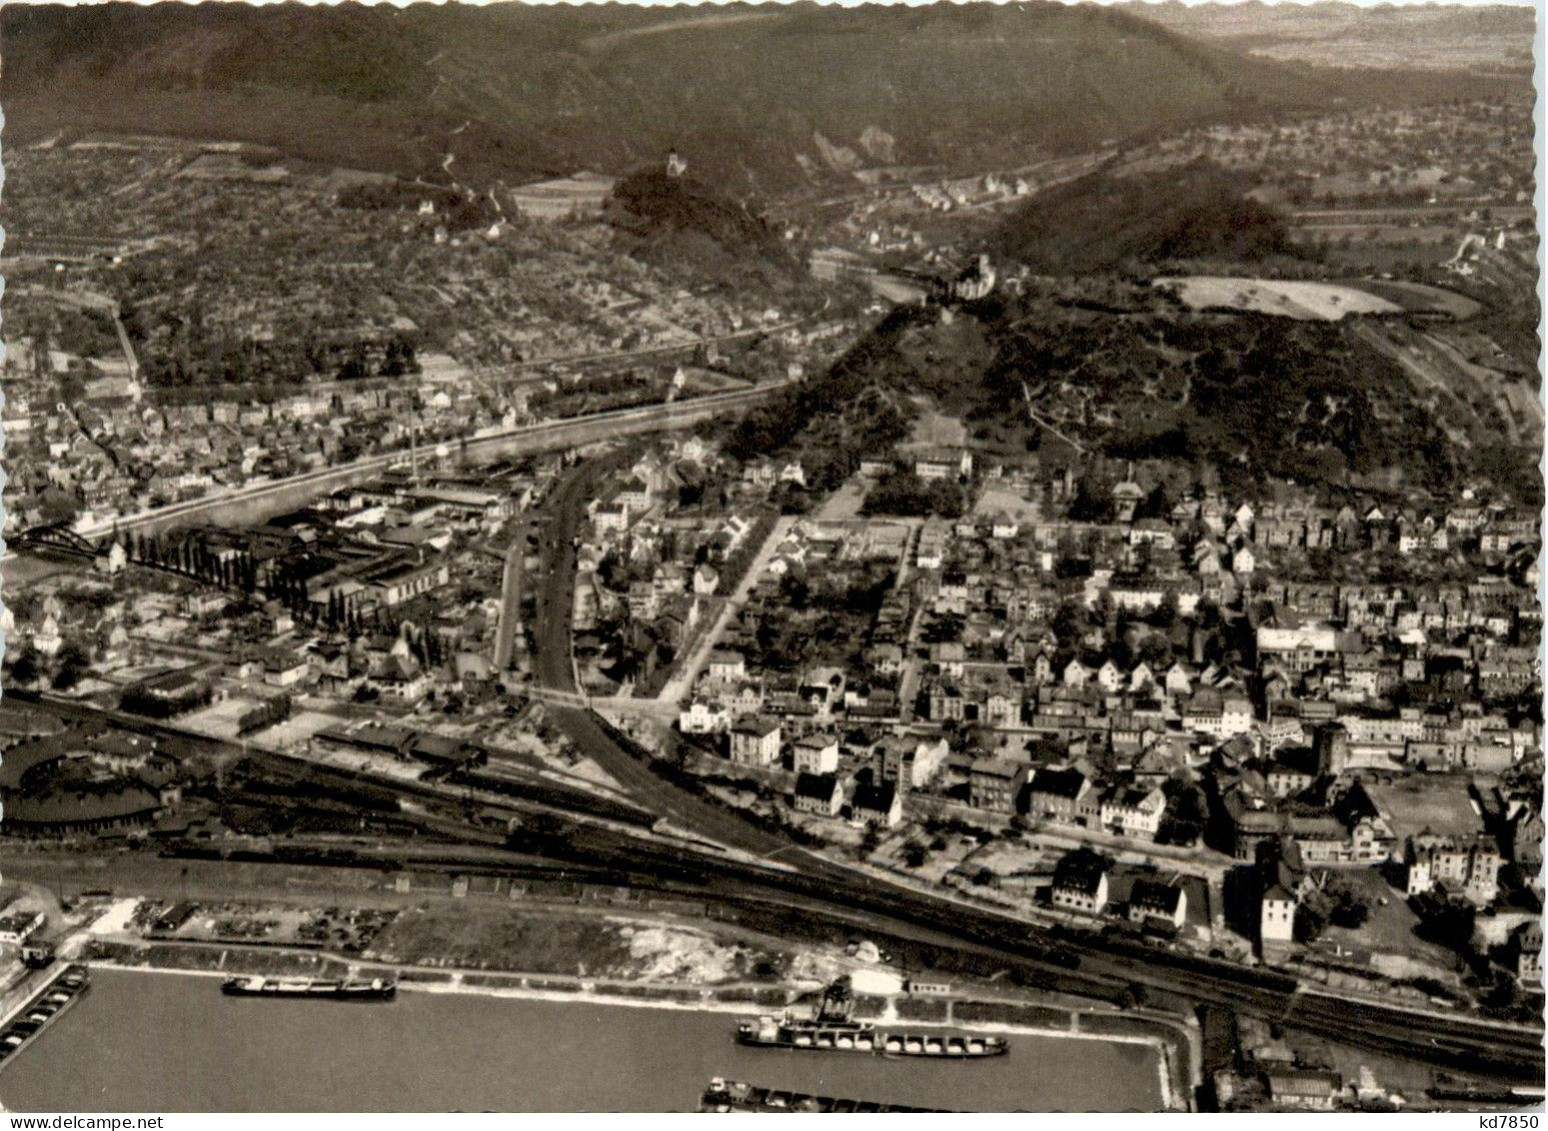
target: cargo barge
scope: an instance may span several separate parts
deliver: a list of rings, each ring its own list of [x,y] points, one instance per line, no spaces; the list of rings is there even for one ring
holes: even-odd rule
[[[771,1089],[715,1077],[701,1096],[700,1113],[783,1113],[938,1113],[944,1110],[914,1107],[860,1100],[816,1096],[792,1091]]]
[[[765,1016],[739,1023],[736,1038],[739,1044],[752,1047],[868,1054],[897,1058],[980,1059],[1005,1055],[1010,1050],[1005,1038],[878,1031],[872,1023],[852,1020],[853,996],[847,979],[841,979],[828,986],[810,1018],[800,1018],[787,1011],[782,1017]]]
[[[222,993],[233,996],[316,999],[321,1000],[379,1001],[394,999],[396,991],[396,982],[388,980],[354,981],[269,978],[257,976],[227,978],[222,985]]]
[[[0,1031],[0,1064],[8,1061],[84,995],[90,989],[90,981],[86,966],[72,964],[64,969],[24,1006],[19,1009]]]

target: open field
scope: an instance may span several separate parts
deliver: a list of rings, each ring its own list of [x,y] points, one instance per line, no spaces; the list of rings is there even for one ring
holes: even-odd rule
[[[378,937],[368,956],[383,961],[433,966],[456,966],[519,970],[532,973],[597,974],[626,965],[630,947],[613,926],[604,922],[534,914],[528,908],[467,906],[452,915],[424,906],[406,910]]]
[[[1405,308],[1360,288],[1337,284],[1212,276],[1157,278],[1155,286],[1172,290],[1185,305],[1195,310],[1219,308],[1284,316],[1304,320],[1336,321],[1350,314],[1399,314]]]
[[[1421,779],[1415,782],[1366,785],[1369,796],[1390,817],[1394,834],[1399,842],[1426,830],[1442,835],[1465,837],[1479,834],[1483,829],[1483,821],[1464,793],[1434,786]]]

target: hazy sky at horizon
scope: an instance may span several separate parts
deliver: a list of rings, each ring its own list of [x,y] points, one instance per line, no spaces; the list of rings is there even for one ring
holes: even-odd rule
[[[1273,6],[1284,4],[1306,7],[1322,3],[1346,3],[1361,7],[1397,6],[1404,7],[1537,7],[1541,0],[1255,0]],[[642,6],[693,5],[712,7],[731,2],[766,3],[789,3],[795,0],[613,0],[617,2]],[[819,3],[846,6],[868,3],[884,3],[914,6],[940,2],[958,2],[958,0],[815,0]],[[276,3],[298,2],[311,6],[342,3],[346,0],[181,0],[181,2],[250,3],[259,6]],[[519,2],[541,4],[569,4],[592,3],[596,0],[458,0],[459,3],[482,4],[501,2]],[[1254,0],[1175,0],[1191,7],[1209,4],[1230,6]],[[352,0],[369,4],[385,3],[400,7],[415,3],[443,3],[447,0]],[[107,0],[38,0],[42,2],[75,6],[109,2]],[[1092,3],[1107,4],[1131,2],[1131,0],[1059,0],[1065,3]],[[129,0],[143,6],[169,0]],[[1144,3],[1163,3],[1172,0],[1137,0]],[[29,0],[0,0],[6,2],[25,4]],[[997,3],[1007,3],[1015,0],[988,0]]]

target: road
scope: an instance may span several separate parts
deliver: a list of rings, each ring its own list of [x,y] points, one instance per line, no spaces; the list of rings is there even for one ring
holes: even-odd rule
[[[1059,947],[1079,954],[1081,973],[1131,980],[1312,1032],[1358,1047],[1375,1049],[1427,1063],[1451,1064],[1453,1058],[1489,1066],[1490,1071],[1540,1080],[1542,1064],[1541,1029],[1505,1028],[1473,1019],[1307,993],[1288,977],[1089,932],[1055,941],[1049,931],[1003,912],[882,879],[792,844],[735,813],[673,785],[646,765],[644,757],[604,729],[595,717],[581,708],[557,707],[550,715],[580,752],[602,766],[634,801],[700,836],[788,866],[794,875],[756,875],[744,867],[736,882],[799,892],[810,911],[841,906],[851,915],[859,912],[874,929],[901,932],[924,927],[1010,955],[1036,959]],[[551,497],[551,526],[542,546],[546,580],[540,592],[536,624],[536,676],[542,687],[575,692],[569,645],[576,540],[585,503],[605,468],[586,463],[566,475]]]
[[[684,423],[710,413],[745,407],[787,385],[786,379],[743,389],[709,394],[667,404],[628,409],[510,429],[467,441],[465,455],[497,452],[500,446],[528,437],[544,445],[531,450],[549,450],[566,445],[560,430],[594,428],[599,424],[616,426],[610,432],[647,430],[638,425]],[[299,489],[317,494],[368,479],[407,457],[405,452],[397,451],[365,457],[342,466],[319,469],[219,496],[171,504],[134,515],[122,516],[83,532],[90,539],[116,531],[126,532],[141,529],[164,530],[173,524],[186,525],[204,511],[220,507],[231,507]],[[828,297],[819,311],[773,324],[758,326],[680,344],[539,359],[515,364],[515,370],[563,365],[575,366],[625,364],[656,356],[775,334],[817,321],[830,309],[832,300]],[[134,376],[138,374],[138,363],[120,321],[118,330]],[[117,302],[105,296],[99,296],[116,317]]]
[[[656,698],[661,704],[677,704],[692,687],[708,661],[709,656],[737,614],[746,603],[749,595],[768,565],[774,553],[788,535],[797,520],[791,516],[781,516],[774,524],[758,550],[734,592],[730,594],[715,620],[693,644],[689,655],[684,658],[677,671],[666,683]]]
[[[696,834],[759,856],[767,856],[789,847],[783,840],[761,830],[729,812],[673,787],[615,741],[591,712],[577,707],[549,706],[549,717],[568,737],[578,752],[596,762],[638,803]],[[570,644],[576,562],[575,545],[586,503],[608,464],[593,460],[568,473],[551,493],[548,509],[550,519],[542,543],[544,583],[537,592],[535,673],[540,686],[562,692],[579,693],[571,661]]]
[[[614,773],[634,801],[700,836],[755,852],[763,864],[682,842],[642,839],[609,821],[572,824],[526,859],[504,847],[502,835],[445,817],[430,817],[429,825],[451,841],[379,845],[370,851],[420,869],[512,874],[556,869],[574,879],[589,873],[597,884],[688,895],[719,905],[772,908],[792,924],[908,941],[1048,973],[1066,991],[1102,996],[1133,982],[1254,1016],[1352,1046],[1512,1082],[1542,1080],[1541,1031],[1307,992],[1285,976],[1199,958],[1117,936],[1053,931],[974,901],[884,880],[811,853],[662,780],[581,709],[560,709],[551,716],[581,748]],[[440,791],[423,783],[373,778],[372,783],[420,803],[420,809]],[[82,704],[51,703],[47,709],[70,717],[121,720],[124,716]],[[132,719],[137,730],[174,735],[177,728]]]
[[[468,440],[464,453],[468,458],[557,450],[618,436],[686,425],[709,417],[745,409],[787,387],[788,379],[753,387],[680,400],[668,405],[649,405],[551,421],[504,430]],[[114,531],[161,530],[207,522],[218,512],[279,512],[336,489],[365,482],[409,458],[407,450],[394,450],[299,474],[118,517],[82,531],[86,538],[102,537]]]

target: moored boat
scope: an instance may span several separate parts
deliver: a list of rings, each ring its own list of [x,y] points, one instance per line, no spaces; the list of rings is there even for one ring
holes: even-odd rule
[[[998,1037],[966,1037],[943,1034],[881,1033],[871,1023],[852,1020],[852,1000],[846,979],[829,986],[810,1018],[796,1017],[790,1010],[778,1017],[766,1015],[739,1023],[736,1036],[738,1043],[752,1047],[887,1055],[891,1057],[917,1057],[966,1060],[998,1056],[1008,1053],[1007,1041]]]
[[[935,1110],[859,1100],[818,1096],[795,1092],[758,1087],[743,1082],[714,1077],[702,1095],[699,1110],[703,1112],[847,1113],[922,1112]]]
[[[285,998],[307,998],[329,1000],[379,1001],[392,999],[396,992],[396,982],[379,978],[366,981],[279,979],[256,976],[226,978],[222,985],[222,992],[228,995]]]
[[[970,1037],[929,1035],[914,1033],[888,1034],[883,1049],[883,1055],[894,1058],[978,1059],[1006,1055],[1010,1049],[1006,1040],[1000,1037]]]

